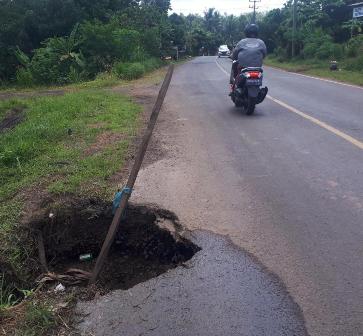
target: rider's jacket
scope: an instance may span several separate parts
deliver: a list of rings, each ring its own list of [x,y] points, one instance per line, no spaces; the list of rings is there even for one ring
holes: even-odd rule
[[[247,67],[262,67],[263,63],[263,59],[264,59],[267,53],[266,45],[261,39],[255,38],[245,38],[240,41],[236,46],[233,52],[232,57],[233,60],[238,60],[239,65],[244,68]]]

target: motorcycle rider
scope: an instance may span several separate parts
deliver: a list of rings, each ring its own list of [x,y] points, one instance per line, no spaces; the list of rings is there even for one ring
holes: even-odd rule
[[[233,62],[231,71],[230,80],[230,84],[234,84],[235,79],[238,73],[241,68],[252,67],[262,67],[263,61],[267,54],[267,49],[265,44],[262,40],[258,38],[259,28],[256,24],[248,24],[245,28],[244,32],[246,37],[239,42],[238,43],[233,51],[232,56],[232,60],[237,62]]]

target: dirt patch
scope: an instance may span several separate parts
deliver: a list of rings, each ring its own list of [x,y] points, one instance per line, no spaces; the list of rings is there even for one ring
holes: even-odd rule
[[[199,249],[198,247],[183,237],[181,227],[176,216],[171,212],[151,206],[130,204],[127,209],[104,269],[98,283],[107,290],[118,289],[127,289],[167,271],[190,259]],[[49,207],[42,216],[31,223],[33,229],[41,230],[50,271],[63,275],[68,270],[74,268],[91,271],[106,235],[113,216],[111,205],[99,200],[92,199],[90,200],[82,200],[60,207],[56,205]],[[80,261],[81,255],[90,255],[89,261]]]
[[[95,142],[87,148],[84,152],[86,156],[89,156],[97,153],[103,150],[110,145],[114,143],[118,142],[124,138],[123,134],[118,134],[111,132],[105,132],[100,134],[96,137],[96,138]]]
[[[68,91],[64,89],[55,89],[53,90],[43,90],[39,91],[19,92],[4,92],[0,93],[0,100],[5,100],[13,98],[30,98],[34,97],[51,96],[59,96],[63,95]]]
[[[147,111],[146,116],[148,117],[155,103],[159,88],[159,86],[154,85],[147,87],[136,87],[130,90],[130,94],[135,102],[144,106],[144,109]],[[149,144],[147,153],[143,163],[143,168],[156,162],[160,160],[166,156],[166,151],[162,142],[162,141],[155,130],[153,135]],[[162,121],[159,115],[158,126]],[[147,122],[148,118],[144,120]]]
[[[136,153],[142,141],[143,136],[143,132],[146,128],[155,102],[159,91],[160,85],[158,84],[150,85],[142,85],[138,83],[133,86],[124,87],[126,86],[113,87],[111,91],[117,93],[130,96],[135,103],[142,105],[143,109],[140,131],[138,135],[133,140],[128,152],[126,160],[127,164],[118,172],[110,178],[110,183],[116,185],[120,188],[122,188],[124,182],[125,176],[127,176],[131,168],[132,163]],[[156,131],[155,130],[149,144],[147,152],[143,164],[143,168],[165,157],[166,151],[161,140],[160,140]],[[160,118],[157,123],[160,124]]]
[[[149,104],[153,105],[155,103],[160,87],[159,85],[151,85],[153,86],[141,87],[134,87],[130,90],[130,94],[134,99],[136,102],[145,105],[149,105]]]
[[[160,86],[158,83],[153,85],[137,85],[126,87],[122,86],[113,88],[111,91],[117,93],[131,96],[132,100],[137,103],[143,105],[146,112],[151,112],[153,105],[156,100]]]
[[[24,107],[20,106],[19,107],[15,107],[8,111],[5,116],[0,122],[0,133],[3,133],[8,130],[11,129],[15,128],[19,123],[21,123],[24,118],[25,114],[24,111]]]

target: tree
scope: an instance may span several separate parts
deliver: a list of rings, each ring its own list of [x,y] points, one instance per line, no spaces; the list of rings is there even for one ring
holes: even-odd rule
[[[141,2],[141,6],[153,7],[156,8],[162,12],[162,13],[167,14],[168,10],[171,9],[170,0],[142,0]]]

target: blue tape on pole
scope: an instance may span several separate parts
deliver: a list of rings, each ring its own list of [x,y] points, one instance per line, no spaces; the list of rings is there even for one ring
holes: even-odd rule
[[[124,194],[132,195],[131,194],[133,189],[126,187],[120,191],[116,193],[113,202],[113,214],[115,214],[120,205],[123,195]]]

